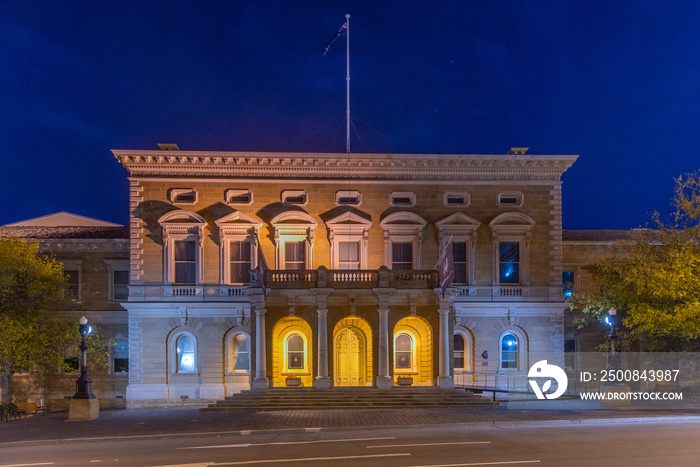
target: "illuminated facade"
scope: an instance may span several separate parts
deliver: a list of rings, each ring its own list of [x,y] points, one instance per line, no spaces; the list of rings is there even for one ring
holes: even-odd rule
[[[215,399],[246,389],[296,385],[324,388],[335,386],[373,386],[381,388],[402,384],[450,388],[457,384],[500,385],[527,372],[527,352],[564,350],[564,301],[562,293],[562,234],[561,177],[577,157],[526,155],[526,148],[513,148],[505,155],[328,154],[204,152],[178,151],[113,150],[114,155],[130,173],[130,291],[127,303],[129,331],[129,383],[125,394],[134,404],[182,398]],[[456,279],[443,298],[434,270],[440,251],[453,238]],[[269,267],[262,279],[255,272],[261,250]]]

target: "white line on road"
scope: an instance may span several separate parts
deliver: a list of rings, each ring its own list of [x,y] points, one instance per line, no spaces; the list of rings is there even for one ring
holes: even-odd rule
[[[52,465],[55,463],[53,462],[48,462],[44,463],[39,463],[19,464],[6,464],[0,465],[0,467],[22,467],[37,466],[48,465]]]
[[[491,444],[491,441],[476,441],[472,442],[454,442],[432,443],[408,444],[382,445],[374,445],[366,446],[366,448],[387,448],[404,447],[427,446],[453,445],[462,445],[485,444]]]
[[[326,461],[339,460],[355,459],[378,458],[389,457],[410,456],[410,453],[395,453],[391,454],[366,455],[346,456],[326,457],[304,458],[267,459],[245,461],[223,462],[216,462],[193,464],[164,465],[152,466],[150,467],[205,467],[222,466],[235,465],[258,464],[264,464],[298,462]]]
[[[285,445],[307,444],[326,443],[349,442],[375,441],[378,440],[392,440],[396,437],[382,437],[380,438],[370,438],[348,439],[333,439],[321,440],[299,441],[280,442],[262,443],[248,443],[244,444],[222,445],[200,446],[184,447],[174,448],[177,450],[202,449],[225,448],[251,447],[260,446]]]
[[[438,464],[419,466],[411,466],[414,467],[459,467],[482,466],[497,465],[520,464],[537,463],[541,463],[541,460],[525,460],[521,461],[503,461],[487,462],[471,463],[449,464]]]

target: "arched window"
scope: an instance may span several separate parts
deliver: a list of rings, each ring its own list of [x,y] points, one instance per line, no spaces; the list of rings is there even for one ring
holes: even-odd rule
[[[519,344],[518,339],[513,333],[509,333],[502,336],[501,341],[501,352],[500,365],[502,369],[511,369],[518,370],[518,356]]]
[[[454,369],[457,371],[463,371],[465,367],[465,340],[463,334],[454,334]]]
[[[297,334],[291,334],[287,340],[287,370],[303,370],[305,366],[305,342],[301,335]]]
[[[402,333],[397,335],[395,339],[395,366],[397,370],[412,370],[413,366],[413,342],[410,336]]]
[[[190,373],[196,371],[196,341],[193,335],[187,333],[183,333],[177,337],[175,341],[176,351],[176,360],[177,364],[176,371],[178,373]]]
[[[240,372],[250,372],[250,349],[248,336],[244,334],[236,334],[229,340],[229,373]]]

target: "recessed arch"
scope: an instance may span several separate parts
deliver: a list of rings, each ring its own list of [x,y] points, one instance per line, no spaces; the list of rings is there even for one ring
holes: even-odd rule
[[[373,355],[371,327],[367,321],[357,316],[349,316],[338,321],[333,330],[333,373],[335,386],[358,386],[371,385],[373,380],[373,372],[372,361]]]
[[[302,381],[303,386],[311,387],[313,382],[313,359],[312,330],[307,321],[297,316],[285,316],[275,323],[272,333],[272,386],[279,387],[285,387],[287,376],[298,376]],[[302,341],[301,353],[295,345],[297,341],[294,336],[299,336]],[[302,357],[301,366],[297,364],[299,355]],[[293,345],[290,350],[290,338]],[[290,357],[293,361],[290,366]]]
[[[422,386],[430,386],[434,385],[433,376],[433,335],[431,326],[424,318],[417,316],[407,316],[398,321],[394,327],[393,334],[393,341],[394,345],[393,360],[394,375],[395,383],[398,384],[397,378],[401,376],[409,376],[413,378],[413,385]],[[411,366],[408,368],[403,364],[397,365],[399,359],[405,361],[407,354],[397,355],[397,351],[396,345],[398,340],[405,342],[407,341],[400,336],[407,336],[410,340],[411,349],[410,362]],[[399,352],[407,352],[403,348]]]

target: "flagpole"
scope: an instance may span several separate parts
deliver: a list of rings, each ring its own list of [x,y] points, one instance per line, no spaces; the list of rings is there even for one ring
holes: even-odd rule
[[[346,152],[350,154],[350,58],[349,25],[349,21],[350,15],[346,13],[346,65],[347,69],[346,80]]]

